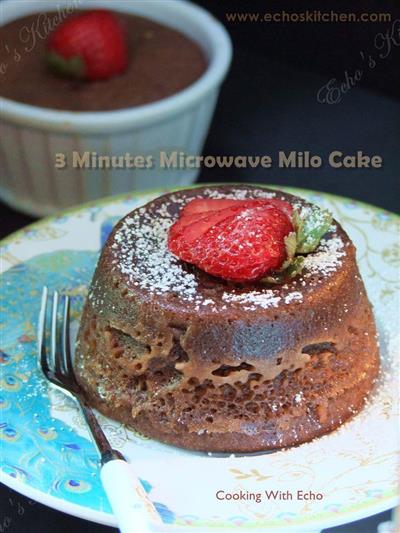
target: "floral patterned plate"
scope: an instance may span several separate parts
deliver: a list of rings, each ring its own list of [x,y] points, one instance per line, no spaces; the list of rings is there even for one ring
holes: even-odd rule
[[[317,531],[323,528],[358,519],[392,507],[396,502],[396,458],[399,442],[396,427],[399,406],[396,385],[398,356],[399,218],[374,207],[335,196],[298,189],[285,189],[330,209],[348,232],[358,248],[358,259],[380,330],[382,354],[382,372],[373,397],[363,411],[351,421],[329,435],[298,447],[274,453],[240,457],[227,457],[187,452],[145,438],[112,421],[99,416],[110,441],[132,460],[150,497],[155,503],[167,527],[185,531],[237,527],[247,530]],[[91,204],[39,222],[8,237],[2,244],[1,311],[4,318],[1,329],[0,463],[2,479],[6,485],[53,508],[100,523],[116,525],[100,482],[96,452],[74,403],[60,393],[50,390],[37,369],[35,335],[41,288],[45,283],[52,291],[56,288],[72,297],[74,324],[78,322],[83,300],[101,247],[116,220],[163,191],[155,191],[147,194],[126,195]],[[231,494],[231,499],[220,499]]]

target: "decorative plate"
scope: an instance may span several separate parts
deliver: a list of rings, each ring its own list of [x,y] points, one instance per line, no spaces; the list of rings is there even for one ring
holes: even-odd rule
[[[132,460],[150,497],[155,503],[165,523],[185,531],[237,527],[247,530],[279,530],[313,531],[362,518],[396,505],[396,466],[399,441],[396,427],[398,412],[397,382],[399,285],[399,217],[362,203],[326,194],[297,189],[284,188],[331,210],[348,232],[358,248],[358,260],[377,319],[382,353],[382,371],[374,394],[362,412],[335,432],[307,444],[275,453],[238,457],[224,457],[184,451],[143,437],[104,417],[98,416],[112,444]],[[6,485],[53,508],[100,523],[116,525],[100,482],[96,452],[75,404],[61,393],[50,390],[37,368],[35,336],[42,285],[68,293],[72,298],[73,318],[76,325],[100,249],[116,220],[163,191],[154,191],[146,194],[125,195],[90,204],[38,222],[8,237],[2,244],[1,309],[4,319],[1,326],[1,451],[0,458],[2,479]]]

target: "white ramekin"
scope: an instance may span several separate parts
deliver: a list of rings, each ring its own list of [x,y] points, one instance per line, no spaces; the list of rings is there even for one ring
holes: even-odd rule
[[[172,96],[150,104],[113,111],[97,112],[76,112],[60,111],[23,104],[6,98],[0,98],[0,171],[1,175],[0,196],[7,203],[26,212],[41,216],[51,214],[62,208],[109,195],[149,188],[186,185],[195,181],[199,169],[167,169],[158,167],[160,151],[181,151],[195,156],[201,152],[215,106],[221,84],[228,70],[232,53],[230,38],[222,25],[206,11],[192,3],[180,0],[62,0],[51,5],[52,9],[78,4],[80,8],[106,7],[114,10],[141,15],[182,31],[198,43],[208,57],[208,69],[194,84]],[[155,166],[149,169],[93,169],[55,168],[55,153],[70,154],[74,151],[91,151],[106,155],[153,155]],[[26,15],[50,9],[48,0],[21,2],[2,0],[0,7],[0,20],[2,24]]]

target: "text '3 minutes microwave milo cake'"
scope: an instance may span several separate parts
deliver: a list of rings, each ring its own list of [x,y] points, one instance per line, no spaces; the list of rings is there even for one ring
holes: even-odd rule
[[[338,222],[326,211],[295,196],[259,187],[232,185],[190,189],[164,195],[133,211],[118,223],[104,247],[95,272],[82,317],[76,352],[76,373],[90,404],[106,415],[127,424],[145,435],[179,447],[212,452],[253,452],[297,445],[332,431],[361,409],[378,373],[379,357],[373,314],[357,267],[354,246]]]

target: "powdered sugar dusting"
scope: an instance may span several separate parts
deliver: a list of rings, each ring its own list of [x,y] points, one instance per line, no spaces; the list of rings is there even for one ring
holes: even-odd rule
[[[341,238],[337,236],[334,236],[328,240],[322,239],[319,246],[315,252],[307,255],[304,262],[304,267],[308,270],[308,274],[305,274],[305,277],[318,273],[324,274],[328,274],[336,270],[342,263],[341,258],[346,255],[343,242]]]
[[[277,197],[275,192],[267,191],[260,190],[260,189],[252,191],[252,194],[249,194],[249,190],[243,189],[237,189],[233,192],[223,192],[217,189],[206,188],[202,197],[204,194],[210,198],[217,199],[232,199],[243,200],[252,197],[269,199]]]
[[[186,203],[196,197],[241,199],[262,197],[267,198],[277,197],[277,193],[258,189],[253,190],[239,187],[235,190],[225,192],[212,188],[202,189],[201,194],[187,198],[178,193],[167,196],[164,203],[152,203],[148,206],[137,209],[125,219],[115,234],[112,247],[114,268],[119,270],[129,281],[126,285],[133,285],[154,294],[174,294],[177,298],[194,304],[196,309],[200,308],[216,312],[221,306],[221,297],[223,302],[222,308],[232,305],[238,305],[247,310],[266,309],[284,304],[301,303],[304,295],[297,288],[302,285],[300,280],[289,285],[270,287],[260,286],[252,290],[227,287],[219,297],[201,292],[196,275],[186,268],[185,264],[169,252],[167,244],[169,229],[178,216],[172,214],[171,205],[176,204],[183,207]],[[344,245],[337,233],[327,240],[322,240],[317,251],[305,257],[306,272],[303,278],[319,272],[326,274],[334,271],[341,263],[341,259],[345,254]]]
[[[233,293],[225,292],[222,296],[223,301],[228,302],[237,302],[241,303],[244,309],[248,310],[252,310],[256,306],[264,308],[273,307],[278,307],[279,302],[281,301],[281,297],[277,295],[277,291],[271,290],[264,290],[263,292],[257,291],[253,291],[246,293],[241,293],[237,294]]]
[[[245,310],[253,310],[259,307],[265,308],[278,307],[280,303],[288,304],[296,301],[300,303],[303,299],[303,294],[298,291],[289,292],[286,296],[279,296],[279,290],[275,289],[260,289],[244,293],[225,292],[222,296],[223,301],[240,303]]]
[[[197,283],[194,275],[185,271],[181,262],[170,253],[167,246],[168,231],[173,221],[163,206],[158,210],[157,218],[142,210],[125,220],[120,230],[116,233],[114,247],[117,253],[114,263],[130,280],[135,285],[160,295],[167,292],[177,293],[189,301],[194,301],[197,291]]]
[[[294,301],[302,301],[303,297],[303,295],[301,292],[295,291],[290,293],[284,299],[286,304],[288,304]]]

